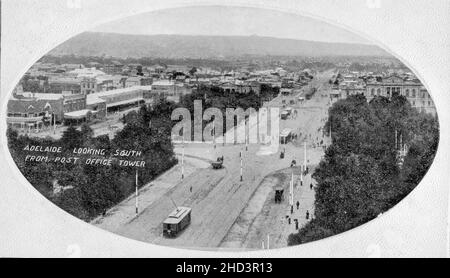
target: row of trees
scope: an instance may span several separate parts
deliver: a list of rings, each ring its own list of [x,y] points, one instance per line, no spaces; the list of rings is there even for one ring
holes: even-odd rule
[[[226,108],[242,108],[245,112],[248,108],[252,108],[258,111],[262,106],[264,101],[269,101],[279,95],[279,88],[270,86],[262,83],[259,94],[253,91],[244,94],[237,92],[225,92],[225,90],[216,86],[201,86],[190,94],[182,96],[179,106],[188,109],[192,117],[194,114],[194,102],[198,100],[202,101],[202,107],[203,111],[209,108],[217,108],[221,110],[223,115],[226,115]],[[223,123],[223,135],[226,131],[226,120],[224,116]],[[203,127],[207,125],[208,121],[203,121]],[[237,124],[237,119],[235,119],[235,124]]]
[[[375,98],[369,104],[364,96],[352,96],[347,99],[339,101],[330,108],[328,121],[323,129],[329,132],[331,124],[332,136],[332,144],[326,151],[325,156],[315,170],[313,177],[317,182],[315,206],[315,218],[305,226],[296,234],[292,234],[288,240],[288,245],[296,245],[320,239],[346,231],[369,221],[393,207],[415,188],[427,172],[433,161],[439,143],[439,128],[437,119],[430,115],[422,113],[411,107],[408,101],[402,96],[394,97],[390,99],[382,97]],[[408,146],[408,151],[402,166],[398,162],[398,150],[400,146],[400,134],[402,142]]]
[[[71,164],[63,164],[25,161],[25,156],[32,153],[23,150],[26,145],[55,146],[61,146],[63,151],[59,156],[73,157],[72,148],[84,148],[105,149],[108,156],[98,158],[109,158],[115,149],[120,149],[141,151],[143,155],[135,159],[145,160],[145,167],[138,169],[140,186],[144,185],[177,163],[170,139],[171,129],[173,125],[170,119],[174,104],[166,101],[162,102],[152,107],[143,106],[138,112],[127,118],[127,124],[111,141],[108,135],[94,137],[91,128],[85,124],[78,130],[70,126],[65,132],[60,140],[31,138],[26,136],[20,136],[12,129],[8,129],[8,144],[13,158],[21,172],[38,191],[57,205],[73,215],[87,221],[108,209],[130,195],[134,191],[136,168],[120,167],[116,162],[111,166],[91,166],[83,163]],[[66,190],[59,194],[53,194],[54,183],[71,189]]]

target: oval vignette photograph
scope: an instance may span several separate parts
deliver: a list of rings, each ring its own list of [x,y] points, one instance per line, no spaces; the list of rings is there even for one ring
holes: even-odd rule
[[[39,59],[21,78],[11,94],[7,104],[7,136],[9,151],[18,169],[35,190],[62,210],[96,227],[127,238],[158,245],[201,250],[242,251],[283,248],[313,242],[351,230],[378,218],[394,207],[418,186],[432,164],[439,144],[439,121],[431,94],[411,68],[376,43],[343,28],[314,18],[257,8],[205,6],[170,9],[140,14],[103,24],[70,38]]]

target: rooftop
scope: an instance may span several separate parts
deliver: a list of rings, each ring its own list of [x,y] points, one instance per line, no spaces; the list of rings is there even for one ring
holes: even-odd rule
[[[191,208],[183,207],[178,207],[178,208],[174,210],[164,222],[166,224],[175,224],[180,222],[187,214],[191,212]]]
[[[18,96],[22,96],[23,98],[39,100],[59,100],[63,98],[63,96],[62,94],[44,93],[36,93],[28,92],[24,92],[22,93],[17,93]],[[23,100],[22,98],[21,100]]]
[[[174,82],[169,80],[160,80],[153,82],[152,86],[153,85],[158,86],[173,86],[174,84]]]
[[[96,97],[100,98],[104,97],[113,96],[113,95],[126,93],[141,90],[150,90],[151,88],[151,86],[135,86],[131,87],[123,88],[113,90],[98,92],[87,95],[91,97],[91,98]]]

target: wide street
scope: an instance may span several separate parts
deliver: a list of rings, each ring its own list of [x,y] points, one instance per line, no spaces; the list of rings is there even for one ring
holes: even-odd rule
[[[300,228],[314,216],[314,190],[309,187],[316,182],[310,178],[313,167],[318,164],[323,154],[323,148],[318,146],[322,140],[324,144],[329,144],[329,139],[323,136],[322,128],[326,120],[329,104],[329,87],[328,82],[334,72],[328,71],[317,74],[310,85],[319,89],[310,101],[290,103],[289,99],[298,99],[301,94],[290,96],[279,96],[266,105],[272,107],[282,107],[284,99],[288,106],[298,111],[286,120],[280,120],[280,131],[289,127],[298,136],[296,140],[280,146],[275,153],[262,153],[260,144],[249,144],[247,151],[244,145],[227,145],[217,144],[216,148],[210,143],[185,144],[184,151],[182,144],[176,144],[175,151],[179,156],[185,152],[184,179],[181,178],[181,167],[180,163],[149,184],[139,190],[139,214],[135,214],[135,197],[131,196],[102,216],[92,221],[94,225],[127,237],[151,243],[177,247],[204,249],[215,249],[229,248],[239,250],[266,248],[277,248],[287,246],[287,236],[296,231],[294,219],[298,220]],[[192,208],[192,223],[176,238],[166,238],[162,236],[162,223],[175,208],[174,204]],[[274,204],[274,190],[275,186],[282,186],[284,190],[284,201],[280,204]],[[291,215],[289,203],[289,184],[293,174],[294,180],[294,210]],[[224,169],[214,170],[208,163],[224,156]],[[300,167],[306,161],[311,172],[306,176],[300,177]],[[241,151],[243,164],[243,180],[240,179],[240,155]],[[297,161],[297,167],[290,168],[292,160]],[[285,150],[285,159],[280,159],[280,152]],[[308,210],[310,219],[305,219]],[[304,186],[299,185],[302,177]],[[298,200],[299,204],[298,210],[296,204]]]

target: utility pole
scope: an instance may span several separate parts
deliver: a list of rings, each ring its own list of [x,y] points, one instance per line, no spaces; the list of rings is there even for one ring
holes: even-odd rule
[[[53,133],[56,134],[56,117],[55,113],[51,113],[53,114]]]
[[[213,125],[213,146],[215,150],[216,148],[216,135],[215,124],[215,120],[214,118]]]
[[[303,173],[304,172],[300,171],[300,185],[303,186]]]
[[[138,208],[138,170],[136,170],[136,174],[135,189],[135,211],[137,215],[139,211]]]
[[[330,146],[332,143],[332,123],[330,119],[329,131],[330,141]]]
[[[247,134],[245,141],[246,141],[246,151],[248,151],[248,145],[249,141],[248,143],[249,139]]]
[[[184,177],[184,162],[185,150],[184,139],[184,135],[183,138],[182,151],[182,155],[181,170],[181,178],[183,181]]]
[[[395,130],[395,150],[397,150],[397,145],[398,147],[397,143],[397,139],[398,133],[397,135],[397,130]]]
[[[400,149],[404,148],[403,147],[403,141],[402,134],[400,134]]]
[[[307,165],[307,157],[306,144],[306,140],[304,143],[304,171],[306,171]]]
[[[240,153],[240,180],[242,183],[243,179],[243,163],[242,154],[242,150]]]
[[[292,172],[290,184],[290,198],[289,202],[291,207],[291,210],[294,204],[294,195],[293,197],[294,193],[293,187],[294,181],[294,176],[293,172]]]

